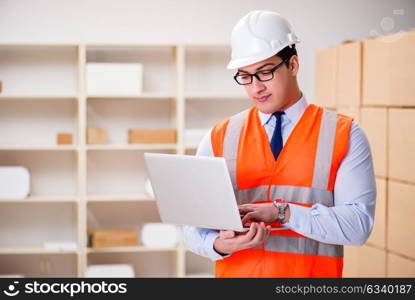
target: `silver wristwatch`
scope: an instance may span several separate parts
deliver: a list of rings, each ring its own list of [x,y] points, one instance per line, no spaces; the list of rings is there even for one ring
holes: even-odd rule
[[[285,215],[286,210],[288,206],[288,203],[284,202],[273,201],[274,206],[278,209],[278,214],[277,221],[281,223],[282,224],[284,223]]]

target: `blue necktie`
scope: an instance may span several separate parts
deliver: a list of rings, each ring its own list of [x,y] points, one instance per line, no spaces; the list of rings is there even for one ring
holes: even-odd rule
[[[271,141],[271,147],[275,160],[277,159],[280,153],[283,146],[283,142],[281,130],[281,116],[286,113],[283,111],[278,111],[273,113],[273,116],[275,116],[277,120]]]

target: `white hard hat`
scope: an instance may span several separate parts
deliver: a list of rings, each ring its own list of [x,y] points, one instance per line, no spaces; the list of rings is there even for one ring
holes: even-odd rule
[[[286,47],[300,42],[288,21],[277,13],[269,11],[260,11],[256,10],[250,12],[239,20],[233,29],[231,38],[232,50],[232,57],[226,69],[233,69],[249,65],[271,57]]]

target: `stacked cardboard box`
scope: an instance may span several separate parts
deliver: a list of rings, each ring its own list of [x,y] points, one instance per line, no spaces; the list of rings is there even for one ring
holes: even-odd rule
[[[316,56],[316,71],[315,99],[315,103],[330,110],[353,117],[356,122],[360,123],[361,91],[361,78],[362,42],[357,42],[347,41],[338,46],[325,49],[318,52]]]
[[[344,277],[386,277],[386,251],[365,245],[361,247],[346,247],[344,257],[344,262],[345,262],[343,271]]]
[[[338,56],[337,65],[336,96],[336,104],[337,112],[354,118],[355,122],[360,123],[361,91],[361,73],[362,51],[362,46],[361,42],[345,42],[337,47]]]
[[[70,133],[58,133],[57,136],[57,144],[60,145],[71,145],[73,143],[72,134]]]
[[[107,130],[102,128],[87,128],[87,144],[107,144],[108,142],[108,137]]]
[[[143,128],[139,128],[135,129],[128,129],[128,144],[141,143],[175,143],[177,139],[176,138],[177,134],[175,129],[161,129],[153,128],[155,129]]]
[[[415,127],[415,60],[413,55],[415,48],[415,31],[411,31],[367,40],[360,42],[349,42],[320,51],[316,57],[316,84],[315,103],[353,117],[363,129],[370,143],[376,178],[377,198],[374,227],[371,236],[363,247],[345,246],[344,277],[398,277],[415,277],[415,219],[412,215],[415,211],[415,135],[413,131]]]
[[[117,247],[121,247],[138,246],[138,233],[136,230],[124,229],[97,229],[93,230],[88,231],[89,242],[89,246],[94,248]]]
[[[315,83],[315,97],[314,102],[319,105],[334,110],[336,107],[336,84],[337,62],[337,47],[332,47],[319,51],[316,56]]]

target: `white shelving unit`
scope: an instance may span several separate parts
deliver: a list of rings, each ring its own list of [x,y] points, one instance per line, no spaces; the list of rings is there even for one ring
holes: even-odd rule
[[[233,72],[225,69],[230,52],[227,45],[170,45],[107,44],[0,44],[0,80],[3,84],[3,91],[0,95],[0,166],[20,165],[29,168],[31,176],[31,195],[24,200],[0,199],[0,274],[20,274],[31,277],[83,277],[87,266],[92,264],[125,263],[132,264],[138,277],[213,276],[213,263],[188,251],[182,243],[173,248],[148,248],[143,246],[96,249],[87,246],[87,230],[101,228],[140,229],[145,222],[160,222],[155,199],[146,194],[144,187],[147,175],[143,157],[143,152],[194,154],[200,139],[215,123],[250,106],[242,88],[233,82]],[[143,64],[143,92],[138,95],[88,95],[86,91],[85,70],[88,62],[131,62]],[[165,144],[128,144],[127,129],[137,127],[177,129],[177,143]],[[86,127],[106,128],[108,135],[108,145],[86,145]],[[42,244],[48,241],[76,242],[77,250],[70,251],[46,250]],[[73,133],[73,145],[56,145],[56,135],[61,132]]]

